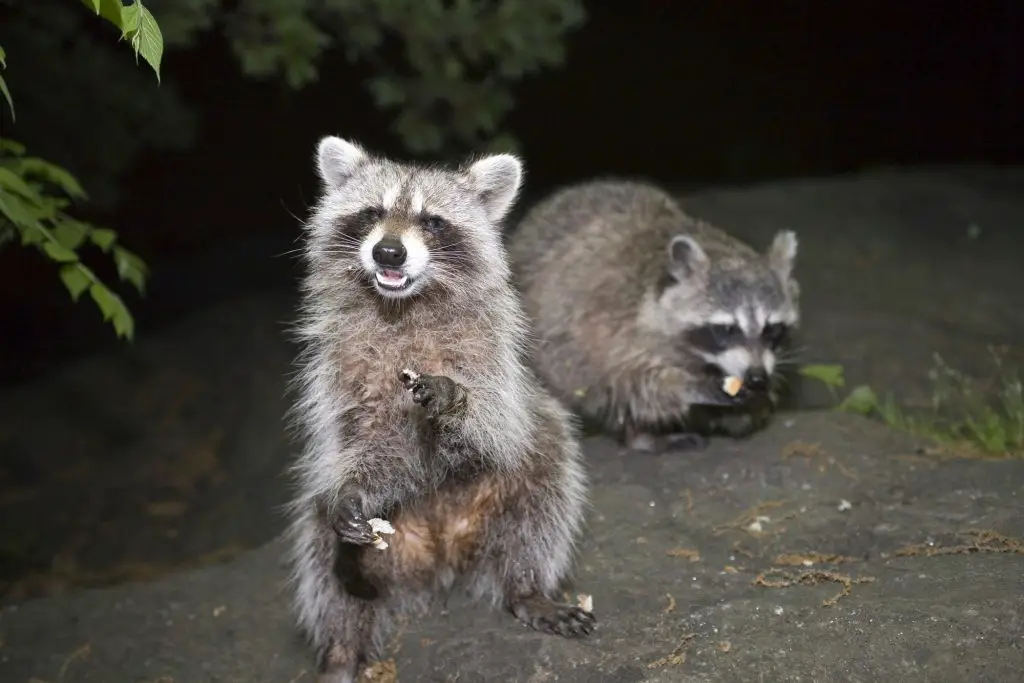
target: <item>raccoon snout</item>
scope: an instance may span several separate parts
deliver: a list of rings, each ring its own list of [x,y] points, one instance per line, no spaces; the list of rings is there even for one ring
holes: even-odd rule
[[[750,391],[760,393],[766,392],[769,387],[769,377],[765,368],[755,367],[747,370],[744,379],[744,384]]]
[[[407,256],[407,251],[403,244],[397,240],[388,238],[384,238],[377,242],[372,249],[372,257],[375,263],[384,268],[396,268],[401,267],[405,263]]]

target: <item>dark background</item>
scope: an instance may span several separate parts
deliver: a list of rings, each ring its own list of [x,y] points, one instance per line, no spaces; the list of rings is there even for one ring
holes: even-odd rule
[[[733,184],[788,177],[846,173],[873,166],[966,163],[1020,163],[1024,146],[1021,48],[1023,40],[1020,2],[797,2],[666,0],[588,4],[588,23],[570,36],[566,66],[535,76],[516,89],[517,109],[507,122],[529,166],[525,202],[561,183],[598,174],[642,175],[678,185]],[[98,216],[152,267],[153,275],[145,301],[121,287],[143,337],[180,315],[242,290],[283,285],[295,271],[294,259],[283,255],[298,234],[298,221],[316,191],[312,157],[316,138],[329,133],[352,137],[382,153],[402,155],[398,142],[360,84],[367,72],[348,65],[340,53],[328,54],[318,83],[296,94],[279,83],[245,80],[221,37],[207,33],[194,50],[165,53],[162,78],[176,83],[200,116],[197,145],[185,153],[144,154],[125,177],[124,200],[116,214]],[[14,246],[0,251],[1,383],[23,382],[69,357],[121,345],[89,300],[71,303],[51,264]],[[110,281],[113,274],[99,261],[95,268]]]

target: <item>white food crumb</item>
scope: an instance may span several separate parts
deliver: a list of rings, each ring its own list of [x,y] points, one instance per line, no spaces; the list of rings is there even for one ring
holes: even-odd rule
[[[759,532],[763,530],[762,523],[767,523],[771,521],[769,517],[765,516],[757,516],[753,522],[749,525],[748,525],[747,529],[754,532]]]
[[[593,596],[588,594],[577,594],[577,603],[580,609],[589,612],[593,612]]]
[[[380,534],[394,534],[395,530],[388,521],[380,518],[373,518],[367,521],[371,528],[377,537],[373,544],[376,549],[383,550],[390,546],[384,539],[380,537]]]
[[[852,509],[852,505],[848,500],[842,499],[837,508],[840,512]]]
[[[784,613],[784,609],[782,606],[778,606],[774,609],[774,613],[777,615],[781,615]]]

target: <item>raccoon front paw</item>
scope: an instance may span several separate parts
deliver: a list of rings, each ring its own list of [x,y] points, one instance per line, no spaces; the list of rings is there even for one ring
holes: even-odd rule
[[[596,626],[596,618],[592,613],[574,605],[555,602],[546,598],[534,596],[514,603],[511,607],[512,614],[521,622],[538,631],[570,638],[588,636]]]
[[[368,521],[362,513],[356,501],[343,501],[336,505],[330,520],[333,529],[342,542],[357,545],[373,545],[378,541],[378,536]]]
[[[465,404],[466,393],[464,388],[453,380],[445,376],[418,374],[410,370],[403,370],[399,377],[407,390],[411,392],[413,401],[424,408],[431,419],[435,419],[443,415],[454,413]]]

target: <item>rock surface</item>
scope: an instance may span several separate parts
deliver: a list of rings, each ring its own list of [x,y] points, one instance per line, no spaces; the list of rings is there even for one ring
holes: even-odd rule
[[[589,640],[569,641],[530,632],[507,616],[454,600],[448,610],[409,625],[395,654],[399,681],[485,682],[854,681],[910,680],[976,683],[1017,680],[1024,667],[1024,545],[1017,539],[1024,516],[1024,461],[935,460],[906,437],[858,417],[822,412],[799,412],[788,415],[746,442],[715,441],[706,451],[630,457],[605,438],[589,438],[585,446],[593,474],[592,507],[576,591],[592,595],[600,627]],[[314,680],[311,655],[295,636],[288,609],[279,540],[222,565],[174,575],[152,583],[86,591],[9,606],[0,613],[0,680],[12,683],[46,682],[285,683]]]

